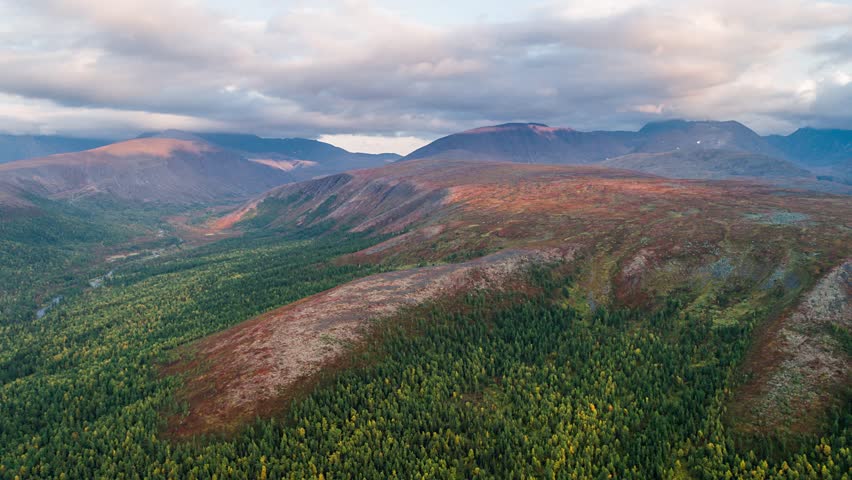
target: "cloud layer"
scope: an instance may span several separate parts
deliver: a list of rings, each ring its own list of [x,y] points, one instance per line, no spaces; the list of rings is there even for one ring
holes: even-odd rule
[[[118,136],[156,128],[247,131],[264,135],[316,137],[322,135],[370,136],[370,149],[381,149],[383,137],[400,149],[408,138],[425,139],[486,123],[528,120],[585,129],[635,128],[652,119],[678,117],[740,120],[763,132],[786,132],[804,124],[852,128],[852,4],[798,0],[720,1],[563,1],[518,8],[511,20],[461,15],[439,23],[401,3],[360,0],[273,2],[241,12],[239,1],[123,0],[0,0],[0,130]]]

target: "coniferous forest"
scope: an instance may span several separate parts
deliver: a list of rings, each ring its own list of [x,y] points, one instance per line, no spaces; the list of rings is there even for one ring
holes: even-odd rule
[[[190,438],[171,436],[167,423],[186,408],[174,395],[181,378],[160,373],[175,347],[273,308],[390,266],[340,264],[329,260],[375,242],[376,238],[332,235],[312,239],[259,235],[237,240],[226,240],[177,255],[123,265],[103,286],[75,293],[41,318],[3,321],[0,349],[0,476],[7,478],[583,478],[847,478],[852,462],[849,441],[849,408],[831,412],[827,436],[796,438],[787,443],[768,438],[748,438],[730,433],[724,419],[735,371],[748,345],[750,333],[760,319],[723,328],[689,317],[676,297],[654,311],[602,309],[580,314],[566,301],[574,290],[571,275],[557,266],[533,268],[517,280],[532,287],[519,291],[475,291],[413,307],[375,323],[369,346],[350,352],[351,367],[324,373],[317,387],[298,396],[282,414],[258,420],[233,433]]]

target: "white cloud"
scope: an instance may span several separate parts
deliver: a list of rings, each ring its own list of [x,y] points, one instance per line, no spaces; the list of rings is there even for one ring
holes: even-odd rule
[[[35,100],[0,94],[0,131],[16,134],[64,134],[80,136],[93,136],[101,138],[124,138],[136,133],[146,131],[152,128],[209,131],[221,130],[227,128],[226,124],[188,116],[155,113],[143,111],[133,111],[104,108],[91,108],[65,107],[46,100]]]
[[[353,152],[372,153],[396,153],[402,155],[406,155],[423,146],[432,141],[427,139],[411,136],[377,136],[342,134],[335,135],[321,135],[318,140],[332,144]]]
[[[806,122],[852,128],[852,104],[848,93],[852,56],[852,4],[798,0],[588,1],[549,2],[535,7],[516,6],[517,15],[501,15],[502,21],[430,22],[366,0],[347,0],[268,2],[261,11],[268,17],[239,16],[239,1],[215,0],[216,8],[200,0],[0,0],[0,128],[20,130],[30,128],[99,135],[106,129],[114,134],[184,125],[188,128],[253,132],[267,136],[332,136],[356,149],[403,151],[419,140],[475,126],[521,118],[577,128],[634,128],[660,115],[741,120],[765,132],[796,127]]]

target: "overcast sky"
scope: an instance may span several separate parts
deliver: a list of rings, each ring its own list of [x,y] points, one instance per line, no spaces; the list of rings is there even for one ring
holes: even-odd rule
[[[120,138],[155,129],[253,132],[263,136],[320,138],[352,150],[407,152],[441,135],[482,125],[516,121],[534,121],[580,129],[635,129],[649,121],[671,118],[739,120],[761,133],[787,133],[802,125],[852,129],[852,1],[745,0],[681,1],[606,0],[573,1],[463,0],[0,0],[0,131],[19,133],[53,133]]]

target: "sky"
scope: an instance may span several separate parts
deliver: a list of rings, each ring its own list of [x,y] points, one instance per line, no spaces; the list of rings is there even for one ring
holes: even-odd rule
[[[672,118],[739,120],[762,134],[791,132],[799,127],[852,128],[852,1],[774,0],[540,0],[395,0],[0,0],[0,132],[54,134],[120,139],[146,131],[173,128],[196,131],[233,131],[265,136],[318,138],[354,151],[407,153],[440,136],[474,127],[514,121],[532,121],[584,130],[638,129],[647,122]]]

